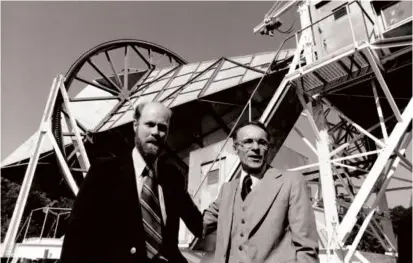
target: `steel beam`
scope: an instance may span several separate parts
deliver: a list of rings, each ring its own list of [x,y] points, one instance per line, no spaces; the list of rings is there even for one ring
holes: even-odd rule
[[[330,153],[330,145],[328,132],[325,123],[326,122],[324,114],[323,105],[320,100],[317,100],[313,106],[313,114],[315,118],[314,122],[316,123],[319,134],[316,144],[318,160],[319,160],[320,177],[322,192],[325,213],[324,213],[328,238],[328,242],[327,249],[337,249],[338,247],[334,239],[335,237],[336,228],[339,224],[336,200],[336,194],[331,166]]]
[[[396,147],[399,143],[402,136],[411,122],[413,115],[413,101],[412,98],[401,116],[401,121],[397,123],[390,136],[388,142],[383,149],[382,153],[378,157],[370,172],[364,182],[354,200],[347,213],[343,219],[339,227],[338,236],[340,241],[344,243],[347,236],[354,226],[357,220],[357,216],[362,206],[370,195],[372,190],[388,160]]]
[[[328,106],[336,111],[339,115],[353,126],[363,134],[365,135],[374,141],[379,147],[383,148],[387,145],[384,143],[376,137],[372,135],[369,131],[366,130],[343,114],[339,109],[335,107],[325,98],[323,98],[323,100]],[[410,170],[412,169],[412,165],[410,161],[405,157],[397,151],[395,151],[395,154],[400,157]]]
[[[124,69],[124,77],[122,93],[125,94],[129,93],[128,92],[129,78],[128,80],[129,68],[129,49],[127,45],[125,48]]]
[[[121,91],[121,87],[117,86],[116,83],[115,83],[94,64],[91,59],[88,59],[87,62],[96,72],[100,75],[110,84],[111,84],[112,88],[114,88],[116,90]]]
[[[388,135],[386,127],[384,120],[384,117],[380,103],[380,100],[377,93],[376,85],[374,80],[371,81],[374,97],[376,106],[382,132],[383,138],[385,143],[388,139]]]
[[[132,48],[135,52],[142,60],[148,67],[149,68],[153,67],[152,66],[152,65],[142,54],[135,46],[131,46]]]
[[[36,141],[34,150],[29,162],[14,209],[4,241],[0,251],[0,257],[7,257],[11,256],[14,248],[18,230],[27,201],[34,177],[40,155],[42,143],[43,143],[46,136],[52,137],[52,142],[56,152],[61,154],[59,148],[51,131],[51,124],[50,122],[60,85],[64,82],[64,78],[61,74],[58,77],[54,79],[40,124],[38,132],[38,138]],[[77,186],[74,184],[72,190],[77,194]]]
[[[140,97],[142,95],[136,95],[136,93],[142,90],[143,91],[139,94],[143,94],[148,87],[149,89],[149,86],[157,82],[161,79],[178,69],[180,69],[182,65],[179,65],[175,67],[159,76],[158,76],[161,72],[163,70],[159,70],[159,71],[154,78],[154,79],[146,83],[142,84],[143,85],[136,90],[137,91],[132,91],[130,95],[130,97],[131,99]]]
[[[293,128],[300,137],[304,142],[312,151],[312,152],[316,154],[317,152],[316,148],[311,144],[311,143],[303,134],[297,127],[295,127]]]
[[[385,195],[386,189],[393,175],[400,160],[400,158],[396,158],[393,162],[388,171],[386,174],[386,178],[382,185],[380,190],[377,194],[377,196],[374,202],[371,207],[371,209],[362,224],[357,235],[352,244],[346,256],[346,261],[344,262],[349,262],[363,234],[374,214],[376,210],[377,209],[375,209],[380,202],[383,196]],[[411,139],[411,136],[410,139],[406,140],[405,141],[402,145],[402,150],[400,150],[404,153],[406,149],[408,143]],[[391,245],[393,243],[395,247],[395,240],[389,240]]]
[[[113,95],[119,95],[119,90],[116,90],[116,91],[110,88],[98,83],[93,83],[95,82],[90,81],[78,76],[76,76],[73,78],[88,85],[90,85],[107,92]]]
[[[398,121],[401,121],[401,115],[399,110],[384,79],[376,62],[371,50],[369,48],[365,48],[366,52],[367,58],[374,73],[389,103],[391,108],[392,108],[393,112],[396,117]]]
[[[117,73],[117,71],[112,61],[109,53],[107,52],[109,51],[105,51],[105,55],[111,67],[113,75],[115,76],[115,80],[116,80],[119,87],[122,85],[121,81]]]
[[[119,100],[119,97],[111,96],[101,96],[99,97],[86,97],[72,98],[71,97],[70,102],[87,102],[91,101],[106,100]]]
[[[84,146],[83,141],[77,126],[76,121],[74,117],[71,112],[70,105],[69,97],[65,88],[64,83],[61,83],[60,87],[60,92],[62,96],[63,99],[63,103],[66,109],[67,115],[66,119],[69,132],[73,132],[75,136],[74,135],[75,139],[71,141],[73,142],[75,148],[77,147],[78,149],[77,156],[82,169],[88,170],[90,168],[90,164],[85,147]],[[86,173],[83,173],[84,178],[86,175]]]

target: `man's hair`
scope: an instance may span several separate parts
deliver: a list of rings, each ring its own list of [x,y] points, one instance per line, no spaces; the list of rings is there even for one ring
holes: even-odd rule
[[[142,112],[144,108],[147,104],[147,102],[143,102],[143,103],[138,104],[135,109],[134,114],[134,121],[135,119],[138,123],[141,116]]]
[[[258,121],[249,121],[239,125],[233,132],[231,136],[234,142],[237,138],[237,135],[240,129],[246,126],[252,125],[262,129],[263,130],[264,130],[267,136],[267,139],[270,139],[270,135],[268,130],[266,126],[262,123]]]
[[[139,122],[139,120],[142,114],[142,112],[145,107],[149,102],[141,102],[143,103],[139,103],[136,107],[134,111],[134,120],[138,122]],[[172,111],[168,108],[170,115],[171,118],[172,116]]]

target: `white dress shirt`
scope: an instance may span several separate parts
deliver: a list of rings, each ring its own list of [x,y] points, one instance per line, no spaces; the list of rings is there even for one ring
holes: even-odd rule
[[[256,186],[260,183],[262,178],[261,179],[251,175],[252,176],[250,176],[252,180],[251,191],[251,193]],[[241,171],[240,184],[241,190],[242,188],[243,181],[245,177],[246,176],[249,174],[246,171],[242,170]]]
[[[134,167],[139,198],[141,194],[144,183],[145,182],[146,178],[142,176],[143,171],[146,166],[146,163],[136,147],[135,147],[132,152],[132,156]],[[165,225],[167,217],[165,208],[164,199],[162,188],[158,183],[158,189],[160,206],[162,215],[162,220],[164,225]],[[155,163],[155,173],[157,173],[157,163]]]

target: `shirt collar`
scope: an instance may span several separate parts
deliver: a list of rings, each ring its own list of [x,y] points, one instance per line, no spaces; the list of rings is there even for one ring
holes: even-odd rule
[[[147,165],[145,161],[140,153],[135,146],[132,151],[132,156],[135,172],[137,176],[142,176],[142,173],[145,168]],[[155,172],[156,174],[157,161],[156,159],[154,166],[155,166]]]
[[[242,184],[245,177],[246,175],[247,177],[248,173],[242,169],[241,172],[240,181],[240,185],[242,188]],[[252,182],[252,186],[250,187],[253,187],[261,180],[253,176],[251,176]]]

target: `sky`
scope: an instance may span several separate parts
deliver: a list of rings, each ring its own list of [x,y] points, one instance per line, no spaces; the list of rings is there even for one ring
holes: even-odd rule
[[[163,46],[176,53],[189,62],[194,62],[267,51],[275,51],[283,37],[272,38],[253,34],[253,29],[263,18],[265,14],[272,6],[274,2],[80,2],[7,2],[1,1],[1,159],[2,161],[38,129],[53,78],[58,74],[64,74],[79,56],[91,48],[105,41],[124,38],[131,38],[150,41]],[[292,14],[286,16],[286,22],[293,19],[295,10]]]

